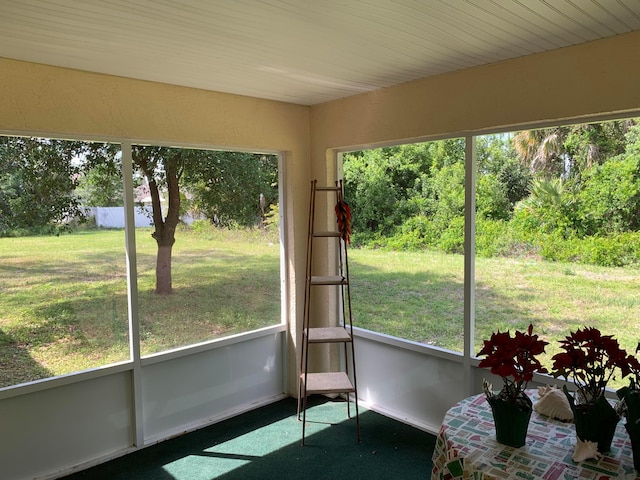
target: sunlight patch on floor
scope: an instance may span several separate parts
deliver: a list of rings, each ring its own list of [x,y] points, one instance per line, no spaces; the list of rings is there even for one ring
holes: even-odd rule
[[[214,445],[199,452],[181,458],[163,466],[163,470],[177,480],[212,480],[250,463],[256,461],[292,444],[301,442],[302,430],[302,425],[294,414],[289,417],[264,427],[252,431],[222,443]],[[346,411],[346,403],[335,403],[329,402],[307,409],[307,417],[306,436],[307,438],[337,423],[347,420]],[[355,408],[351,404],[351,414],[355,415]]]

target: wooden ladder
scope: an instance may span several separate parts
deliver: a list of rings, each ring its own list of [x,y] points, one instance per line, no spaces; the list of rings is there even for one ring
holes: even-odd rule
[[[306,410],[308,396],[316,394],[346,394],[347,406],[347,416],[351,419],[351,394],[354,398],[357,441],[360,442],[360,431],[354,348],[347,247],[350,231],[348,213],[349,208],[344,201],[342,181],[336,182],[334,186],[320,187],[314,179],[311,186],[307,248],[306,275],[303,324],[299,374],[298,411],[298,420],[302,420],[302,445],[305,445]],[[331,288],[341,312],[336,326],[315,327],[311,325],[311,304],[313,292],[320,288]],[[310,344],[343,344],[343,356],[339,362],[341,371],[309,372]],[[317,192],[335,196],[336,208],[335,222],[331,222],[328,230],[316,231],[315,226],[315,207],[317,199]],[[314,242],[323,241],[333,243],[337,251],[337,263],[314,261]],[[314,268],[324,263],[325,275],[315,275]],[[329,243],[326,251],[331,251]],[[326,198],[328,204],[330,198]]]

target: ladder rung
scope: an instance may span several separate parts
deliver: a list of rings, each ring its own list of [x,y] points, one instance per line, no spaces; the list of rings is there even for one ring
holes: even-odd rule
[[[334,186],[316,186],[316,191],[340,191],[340,187]]]
[[[346,373],[342,372],[325,372],[323,373],[308,373],[307,376],[306,391],[307,395],[318,394],[341,393],[355,392],[354,387]],[[303,373],[300,378],[304,385],[305,376]]]
[[[350,335],[344,327],[323,327],[319,328],[309,328],[307,335],[309,343],[332,343],[349,342],[352,340]]]
[[[317,237],[340,237],[341,233],[337,231],[318,231],[320,232],[316,232],[312,233],[312,236]]]
[[[311,276],[311,285],[347,285],[347,280],[342,276]]]

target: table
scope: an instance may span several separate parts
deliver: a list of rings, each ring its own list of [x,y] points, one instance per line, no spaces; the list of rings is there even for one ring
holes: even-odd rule
[[[557,479],[604,480],[611,478],[640,479],[634,470],[631,445],[624,427],[625,418],[619,422],[610,452],[599,460],[591,459],[578,463],[572,460],[576,440],[574,424],[557,421],[533,412],[530,421],[526,443],[523,447],[515,448],[503,445],[496,441],[492,412],[483,393],[466,399],[451,407],[445,416],[437,438],[433,456],[432,480],[451,480],[464,479],[483,480],[506,479],[531,480],[553,480]],[[537,391],[528,389],[527,393],[535,404],[538,399]]]

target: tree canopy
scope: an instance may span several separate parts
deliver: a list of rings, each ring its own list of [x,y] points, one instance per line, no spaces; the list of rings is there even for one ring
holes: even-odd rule
[[[476,250],[480,255],[519,254],[545,255],[555,249],[554,259],[592,261],[596,257],[598,263],[640,263],[640,126],[636,120],[576,125],[477,137],[476,213],[477,225]],[[464,214],[464,139],[451,139],[441,141],[354,152],[344,155],[345,196],[353,211],[354,244],[393,248],[430,248],[459,253],[463,250]],[[611,235],[626,233],[626,252],[606,254],[585,251],[586,247],[607,249],[607,242],[621,243]]]
[[[8,232],[21,232],[52,233],[57,232],[67,224],[70,219],[84,217],[79,199],[75,194],[81,169],[73,160],[84,153],[87,147],[85,143],[48,139],[0,137],[0,234]]]

